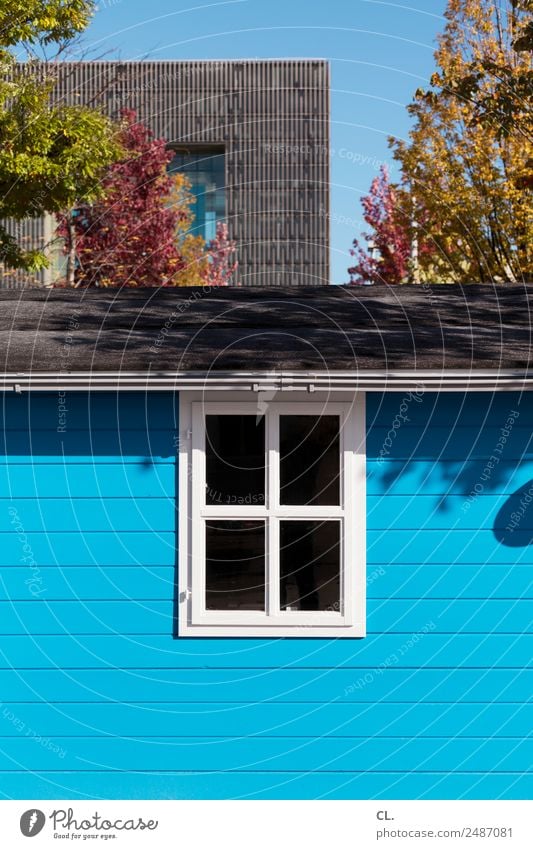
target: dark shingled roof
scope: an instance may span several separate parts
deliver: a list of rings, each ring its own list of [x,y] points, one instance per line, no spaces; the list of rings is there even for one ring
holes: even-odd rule
[[[0,337],[2,370],[6,373],[134,371],[245,371],[278,369],[299,370],[529,369],[531,361],[533,286],[449,285],[395,287],[253,288],[110,289],[96,290],[0,290]]]

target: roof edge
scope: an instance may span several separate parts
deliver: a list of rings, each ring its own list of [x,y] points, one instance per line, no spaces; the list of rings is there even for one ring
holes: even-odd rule
[[[126,372],[74,372],[68,373],[42,372],[6,373],[0,377],[0,391],[20,393],[27,392],[74,391],[199,391],[206,390],[257,392],[326,392],[388,391],[401,392],[449,391],[533,391],[533,370],[405,370],[383,371],[375,370],[345,371],[266,371],[234,372],[194,371],[158,372],[150,371]]]

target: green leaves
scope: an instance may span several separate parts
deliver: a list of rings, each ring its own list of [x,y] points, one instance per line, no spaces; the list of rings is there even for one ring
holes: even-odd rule
[[[18,44],[63,44],[87,27],[94,8],[93,0],[0,0],[0,220],[8,218],[19,220],[59,212],[81,201],[92,201],[102,193],[102,177],[107,166],[122,156],[122,147],[116,139],[117,129],[108,118],[95,109],[54,103],[53,96],[55,85],[54,65],[35,61],[17,65],[9,49]],[[44,254],[36,250],[25,251],[0,223],[0,261],[9,267],[35,270],[48,264]]]
[[[418,214],[419,238],[422,232],[434,243],[435,252],[419,256],[422,279],[467,283],[471,281],[517,283],[529,280],[533,266],[533,137],[531,99],[533,80],[529,55],[515,52],[515,38],[529,29],[533,0],[500,0],[496,15],[494,0],[448,0],[445,29],[439,39],[430,91],[419,90],[408,109],[413,120],[408,142],[392,141],[395,158],[399,162],[403,177],[427,216],[424,222]]]
[[[3,259],[6,265],[27,271],[34,272],[46,267],[48,263],[45,256],[40,251],[32,250],[22,252],[15,238],[6,232],[5,228],[0,226],[0,255]]]
[[[59,43],[70,40],[86,28],[94,11],[94,0],[2,0],[0,7],[0,44],[6,47],[12,47],[22,42],[29,44],[42,44]]]
[[[22,218],[28,215],[34,217],[46,212],[57,212],[72,204],[79,198],[90,200],[98,195],[103,168],[120,154],[120,146],[113,139],[114,128],[109,120],[94,110],[80,107],[52,107],[28,110],[24,103],[15,102],[9,110],[0,111],[0,137],[3,142],[0,152],[0,208],[3,217]]]

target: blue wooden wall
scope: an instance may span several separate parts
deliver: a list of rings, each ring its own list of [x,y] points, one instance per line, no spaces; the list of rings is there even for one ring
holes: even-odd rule
[[[171,395],[5,396],[0,469],[0,794],[15,798],[531,798],[533,743],[531,596],[533,516],[533,395],[368,395],[368,637],[363,640],[258,640],[176,639],[174,615],[176,547],[176,399]]]

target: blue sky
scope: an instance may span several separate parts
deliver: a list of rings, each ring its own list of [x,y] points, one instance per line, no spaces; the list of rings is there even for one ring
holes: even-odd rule
[[[442,30],[445,0],[413,0],[412,4],[377,0],[323,0],[319,3],[302,0],[234,0],[211,3],[194,0],[101,0],[84,45],[93,49],[95,57],[133,59],[216,59],[294,57],[320,57],[330,60],[332,71],[331,123],[331,202],[332,281],[336,283],[346,282],[351,240],[365,228],[361,213],[360,196],[366,192],[381,163],[386,162],[394,169],[387,143],[387,136],[405,137],[409,127],[409,118],[405,108],[417,87],[426,85],[434,68],[433,54],[436,34]]]

